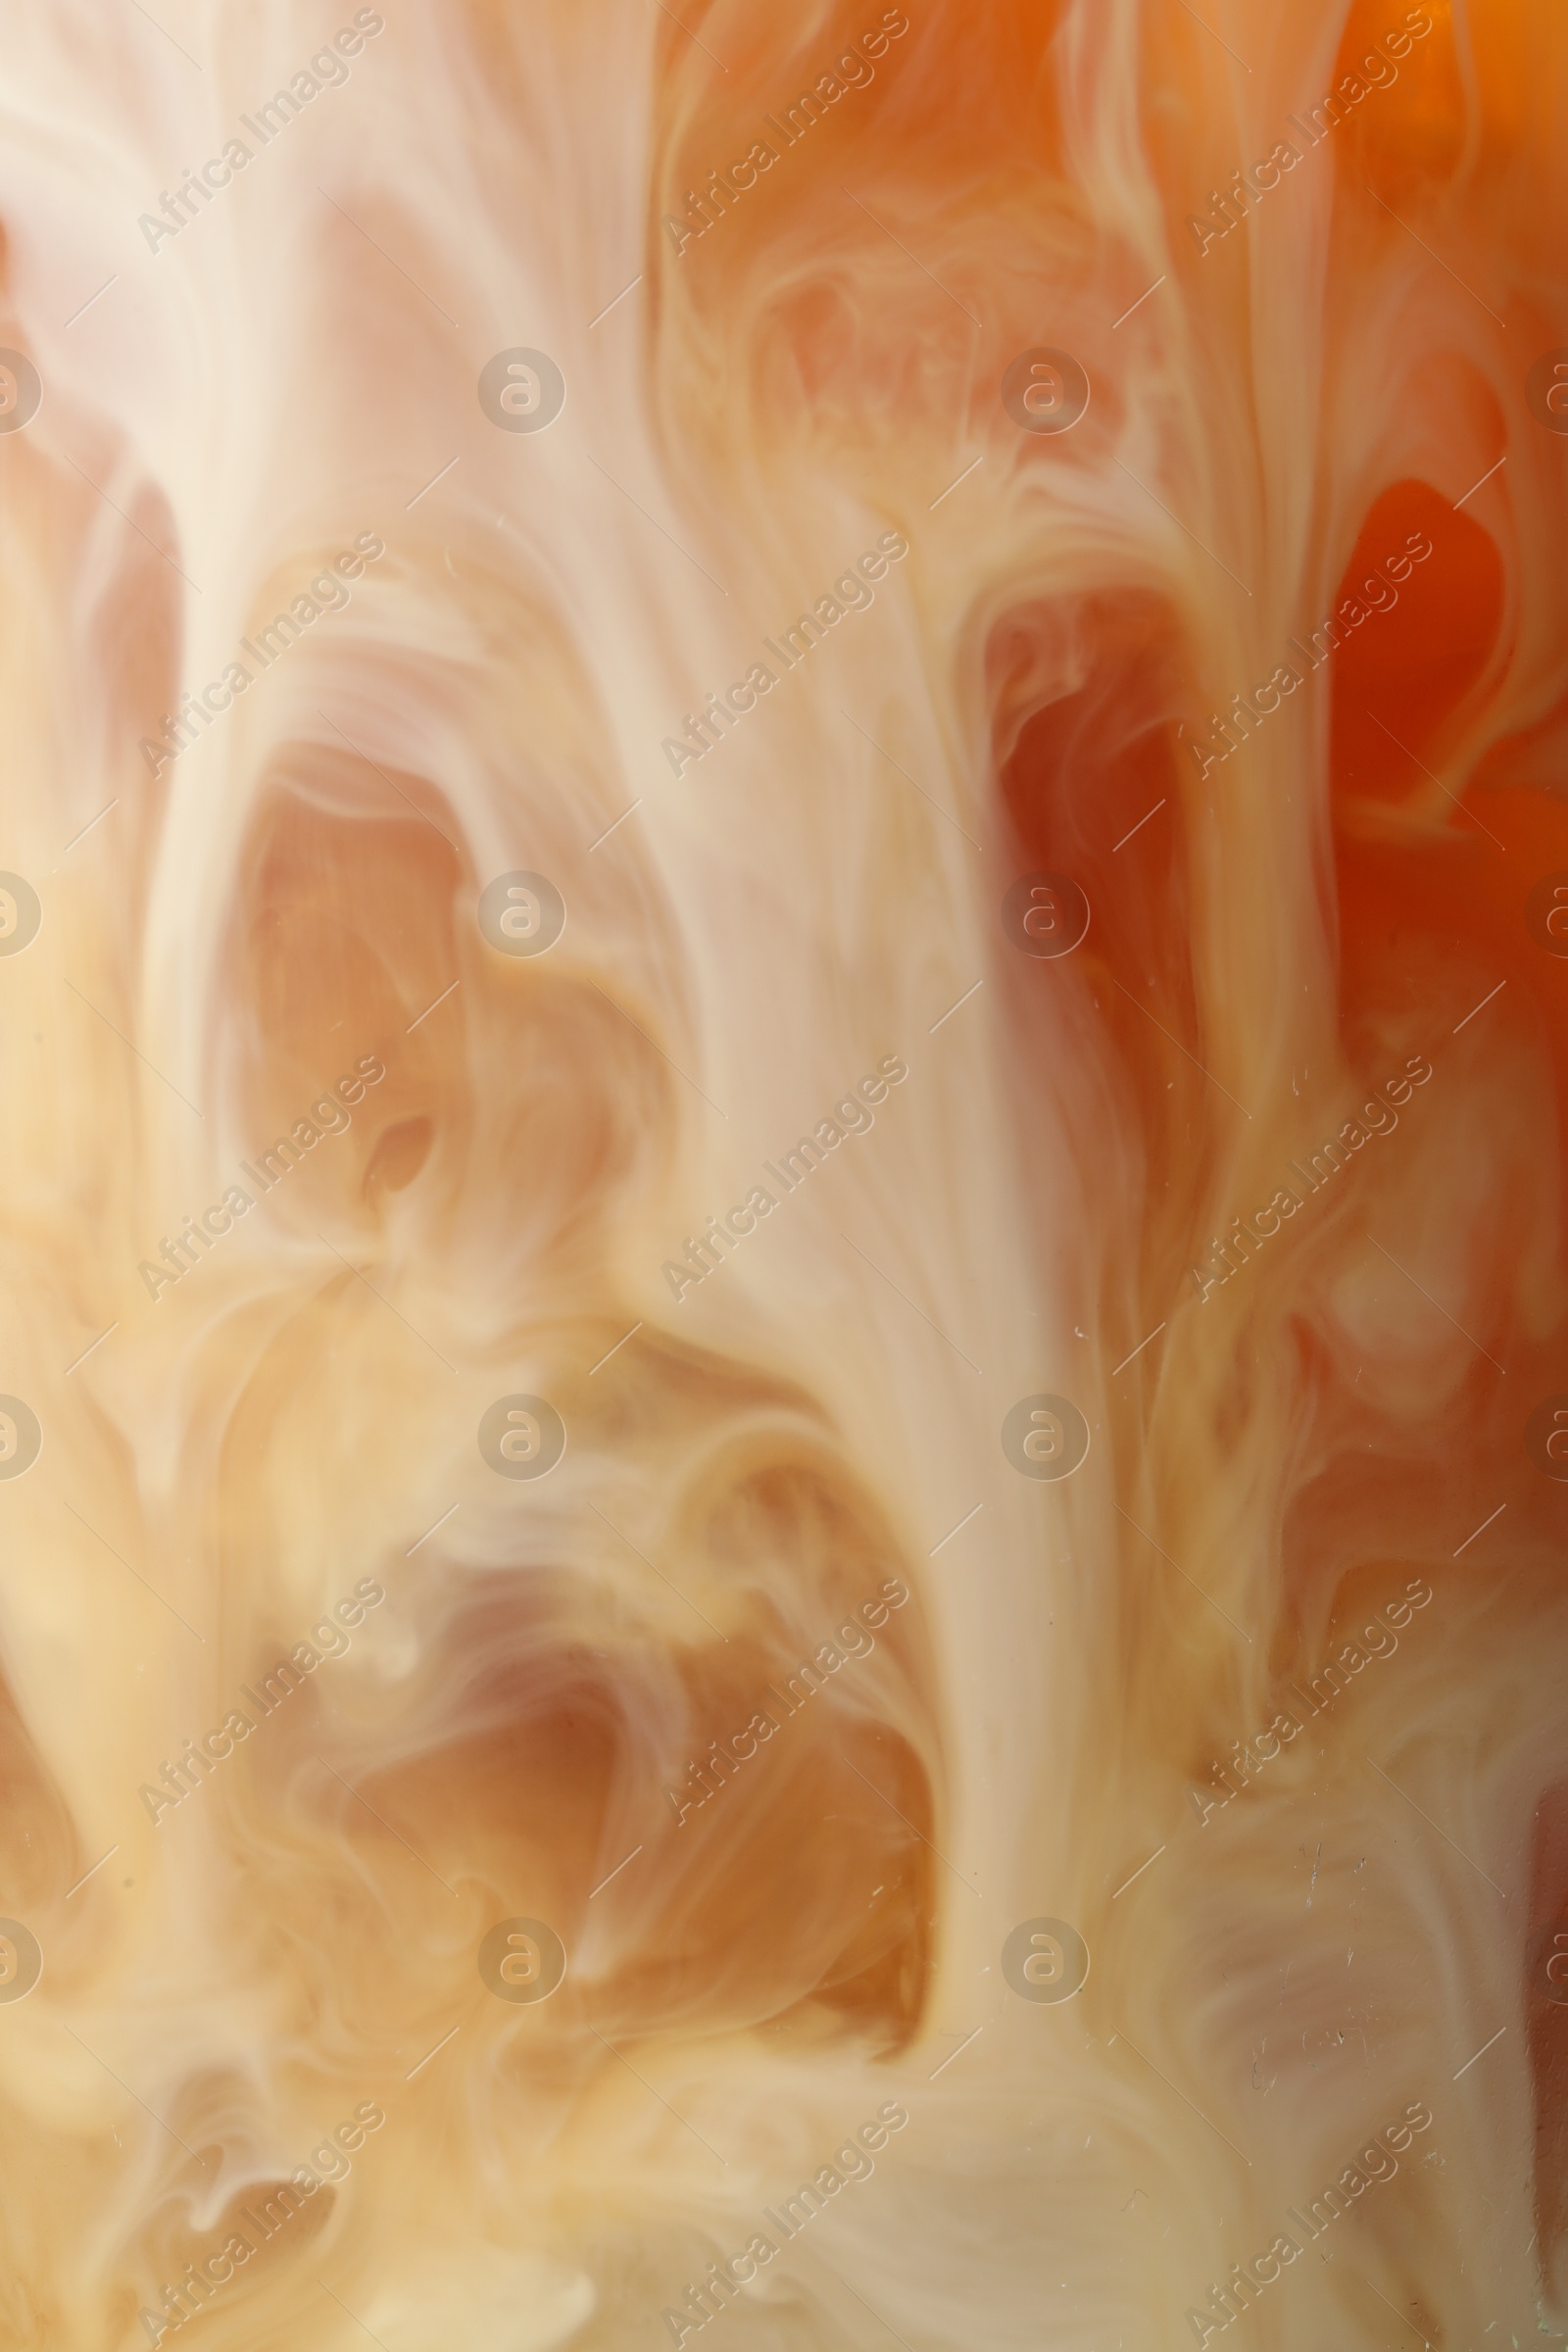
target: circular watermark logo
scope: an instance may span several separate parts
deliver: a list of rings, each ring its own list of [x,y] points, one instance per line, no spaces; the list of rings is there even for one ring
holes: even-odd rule
[[[477,902],[477,921],[483,937],[498,952],[513,956],[529,956],[544,954],[558,942],[565,928],[566,908],[561,894],[547,877],[535,872],[518,870],[500,875],[487,886]]]
[[[1528,372],[1526,379],[1526,403],[1537,422],[1555,433],[1568,434],[1568,348],[1559,348],[1542,355]]]
[[[544,429],[560,415],[566,397],[565,381],[558,366],[546,353],[518,346],[496,354],[478,375],[478,404],[492,423],[510,432],[532,432]]]
[[[1090,1427],[1080,1410],[1067,1398],[1044,1394],[1022,1397],[1009,1411],[1002,1424],[1001,1443],[1005,1457],[1020,1474],[1033,1480],[1057,1480],[1069,1476],[1080,1467],[1090,1451]]]
[[[500,1475],[513,1479],[533,1479],[545,1476],[559,1464],[566,1448],[566,1429],[561,1415],[548,1400],[533,1395],[518,1394],[501,1397],[486,1410],[478,1425],[478,1446],[483,1458]]]
[[[1532,1941],[1529,1970],[1529,1982],[1533,1992],[1557,2005],[1568,2005],[1568,1918],[1561,1918],[1550,1923],[1539,1932]]]
[[[38,1458],[42,1444],[42,1427],[30,1406],[16,1396],[0,1395],[0,1480],[22,1477]]]
[[[42,921],[41,904],[31,885],[22,875],[0,871],[0,956],[22,953],[37,935]]]
[[[1004,931],[1014,947],[1037,958],[1056,958],[1070,954],[1084,940],[1090,926],[1091,912],[1086,894],[1072,878],[1057,872],[1035,872],[1021,876],[1011,885],[1001,906]]]
[[[1547,875],[1535,885],[1526,904],[1526,925],[1537,945],[1555,956],[1568,956],[1568,869]]]
[[[37,1984],[42,1972],[42,1952],[36,1938],[24,1924],[13,1919],[0,1918],[0,2003],[17,2001],[25,1997]]]
[[[1089,407],[1091,386],[1085,370],[1071,355],[1055,348],[1036,347],[1017,355],[1001,379],[1001,402],[1013,421],[1026,431],[1039,434],[1060,433],[1073,427]]]
[[[530,1918],[512,1918],[497,1924],[483,1939],[477,1955],[478,1975],[489,1991],[497,1997],[515,2004],[544,2001],[559,1987],[566,1973],[566,1953],[560,1937],[545,1922]]]
[[[1554,1480],[1568,1481],[1568,1393],[1544,1399],[1530,1415],[1525,1431],[1525,1448],[1538,1469]]]
[[[36,367],[24,353],[0,347],[0,433],[21,430],[26,426],[37,413],[42,400],[42,385]]]
[[[1089,1948],[1075,1928],[1063,1920],[1046,1917],[1027,1920],[1014,1928],[1002,1946],[1001,1967],[1008,1986],[1021,1997],[1032,2002],[1060,2002],[1071,1998],[1082,1988],[1090,1970]]]

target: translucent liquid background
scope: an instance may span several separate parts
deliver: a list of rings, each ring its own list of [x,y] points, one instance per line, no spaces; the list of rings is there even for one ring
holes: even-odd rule
[[[970,2352],[1518,2345],[1568,2329],[1568,1366],[1562,1107],[1567,977],[1565,31],[1550,6],[1144,0],[774,10],[747,0],[558,4],[48,0],[10,24],[0,113],[0,2346],[105,2352],[188,2338],[219,2352],[614,2352],[658,2344]]]

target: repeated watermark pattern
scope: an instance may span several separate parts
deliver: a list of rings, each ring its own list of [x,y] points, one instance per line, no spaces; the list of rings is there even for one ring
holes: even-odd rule
[[[503,350],[492,357],[480,373],[477,389],[480,408],[493,424],[512,433],[530,433],[546,429],[561,414],[566,401],[566,383],[564,373],[551,356],[532,347],[520,346]]]
[[[514,1480],[534,1480],[548,1475],[564,1458],[568,1442],[565,1421],[549,1399],[529,1393],[514,1393],[493,1401],[480,1420],[477,1436],[478,1449],[489,1467],[499,1475]]]
[[[1374,2186],[1391,2180],[1399,2171],[1398,2157],[1411,2147],[1413,2135],[1430,2128],[1434,2120],[1430,2106],[1416,2100],[1363,2147],[1331,2183],[1305,2202],[1305,2210],[1288,2207],[1285,2218],[1290,2228],[1277,2233],[1268,2247],[1246,2264],[1233,2264],[1228,2279],[1209,2288],[1205,2308],[1190,2307],[1185,2315],[1200,2347],[1240,2321],[1309,2246]]]
[[[1400,25],[1382,36],[1382,44],[1369,49],[1308,112],[1305,123],[1294,113],[1286,120],[1304,144],[1299,148],[1283,136],[1249,172],[1238,168],[1225,188],[1210,191],[1208,216],[1189,215],[1186,224],[1202,256],[1245,220],[1304,156],[1346,122],[1373,91],[1391,87],[1399,77],[1396,61],[1408,57],[1415,43],[1433,30],[1434,20],[1423,8],[1407,10]]]
[[[37,1937],[24,1923],[12,1918],[0,1918],[0,2003],[12,2003],[22,2000],[34,1989],[43,1973],[43,1954]]]
[[[37,893],[24,877],[11,872],[0,872],[0,956],[14,956],[25,950],[37,935],[42,923],[42,907]]]
[[[1326,1138],[1315,1151],[1305,1153],[1306,1169],[1294,1159],[1286,1164],[1287,1179],[1250,1220],[1234,1217],[1225,1236],[1212,1236],[1207,1260],[1189,1269],[1200,1303],[1243,1272],[1269,1241],[1277,1237],[1312,1197],[1327,1189],[1336,1177],[1376,1137],[1391,1136],[1399,1125],[1399,1109],[1411,1101],[1413,1088],[1427,1084],[1435,1073],[1430,1059],[1420,1054],[1408,1057],[1402,1070],[1385,1080],[1382,1089],[1370,1095],[1355,1115],[1343,1122],[1336,1136]]]
[[[1034,434],[1057,434],[1068,430],[1082,418],[1091,402],[1091,383],[1086,371],[1075,356],[1053,346],[1040,346],[1021,352],[1009,365],[1003,377],[1000,389],[1003,407],[1019,428]]]
[[[1386,1602],[1305,1681],[1309,1696],[1294,1686],[1287,1686],[1300,1712],[1298,1716],[1283,1706],[1250,1741],[1234,1741],[1227,1763],[1212,1762],[1209,1786],[1226,1793],[1218,1797],[1195,1787],[1188,1791],[1201,1827],[1253,1785],[1260,1772],[1315,1718],[1327,1711],[1373,1662],[1393,1657],[1399,1645],[1397,1635],[1411,1624],[1413,1612],[1429,1605],[1435,1590],[1425,1578],[1409,1579],[1402,1593]]]
[[[351,76],[347,60],[360,54],[368,40],[385,30],[385,20],[375,9],[364,8],[271,98],[238,119],[257,146],[237,134],[196,172],[188,172],[174,191],[161,191],[158,212],[141,214],[137,224],[153,254],[191,223],[238,174],[326,89],[342,86]]]
[[[886,2147],[890,2133],[903,2130],[909,2121],[908,2111],[899,2100],[888,2100],[806,2181],[788,2198],[779,2199],[779,2208],[764,2207],[761,2218],[768,2228],[755,2232],[741,2251],[720,2263],[710,2264],[704,2280],[688,2285],[682,2307],[666,2306],[660,2316],[676,2347],[722,2316],[742,2290],[851,2183],[867,2180],[875,2171],[874,2156]]]
[[[385,1590],[373,1578],[366,1577],[303,1639],[257,1680],[261,1689],[242,1683],[239,1692],[246,1705],[231,1707],[220,1724],[202,1736],[200,1741],[186,1740],[179,1757],[161,1766],[161,1785],[143,1783],[137,1792],[153,1822],[190,1797],[264,1721],[277,1711],[323,1662],[345,1656],[351,1647],[350,1631],[362,1625],[368,1611],[385,1600]]]
[[[144,2305],[138,2315],[149,2343],[155,2347],[186,2324],[205,2315],[220,2288],[233,2280],[261,2248],[276,2237],[321,2188],[342,2182],[352,2172],[351,2156],[363,2149],[368,2135],[386,2124],[386,2112],[376,2101],[363,2101],[285,2179],[272,2183],[265,2195],[253,2192],[222,2239],[184,2265],[180,2283],[162,2286],[160,2309]]]
[[[0,434],[16,432],[25,428],[36,416],[41,405],[43,389],[39,372],[29,356],[13,349],[0,347]]]
[[[1033,871],[1015,878],[1002,902],[1001,916],[1004,932],[1014,948],[1036,959],[1054,960],[1071,954],[1088,935],[1092,918],[1091,905],[1084,890],[1072,877],[1055,871]]]
[[[1503,2118],[1556,2091],[1542,2052],[1568,2004],[1551,1602],[1531,1599],[1568,1488],[1554,1053],[1568,1012],[1568,831],[1554,796],[1550,628],[1538,620],[1567,487],[1568,318],[1526,164],[1559,82],[1547,35],[1414,5],[1356,12],[1332,69],[1260,14],[1038,5],[835,21],[680,7],[598,22],[515,0],[315,32],[137,0],[77,67],[74,12],[37,12],[16,76],[0,353],[8,792],[0,794],[0,1036],[7,1071],[0,1750],[16,1765],[0,1923],[0,2074],[26,2093],[10,2120],[13,2278],[0,2309],[105,2343],[795,2340],[803,2329],[950,2351],[1090,2333],[1116,2264],[1172,2283],[1130,2340],[1170,2343],[1189,2269],[1129,2248],[1102,2201],[1140,2154],[1226,2270],[1184,2319],[1198,2343],[1286,2326],[1331,2340],[1336,2279],[1374,2289],[1347,2214],[1445,2303],[1432,2339],[1462,2341],[1489,2231],[1519,2219],[1491,2133],[1411,2101],[1298,2206],[1278,2203],[1409,2090],[1403,2066],[1338,2120],[1304,2070],[1234,2114],[1253,2013],[1302,2053],[1351,1958],[1323,1918],[1249,1897],[1293,1878],[1310,1807],[1363,1820],[1310,1759],[1365,1728],[1363,1763],[1447,1725],[1483,1797],[1448,1852],[1381,1840],[1343,1885],[1357,1933],[1417,1921],[1395,2032],[1368,2019],[1367,2081],[1418,2032],[1429,2054],[1480,1988],[1515,2075]],[[1356,1353],[1362,1238],[1341,1212],[1380,1200],[1512,1302],[1495,1387],[1410,1306]],[[897,711],[991,847],[930,841],[834,784],[835,738],[816,722],[852,674],[864,707]],[[782,1107],[721,1153],[669,1090],[632,1084],[588,993],[633,971],[650,1031],[702,1039]],[[874,1179],[914,1291],[987,1358],[860,1283],[828,1235],[820,1189],[735,1283],[675,1313],[829,1161]],[[1327,704],[1431,708],[1417,748],[1510,836],[1486,847],[1334,764]],[[633,1484],[681,1545],[719,1564],[728,1632],[665,1638],[666,1602],[605,1554],[589,1513]],[[191,1649],[139,1599],[81,1608],[68,1511],[176,1558]],[[469,1010],[424,1033],[393,1136],[443,1147],[399,1188],[374,1131],[406,1090],[373,1010],[428,951]],[[1239,1180],[1229,1116],[1149,1052],[1120,1056],[1114,987],[1256,1076]],[[179,1075],[209,1060],[227,1137],[197,1161],[120,1049]],[[403,1611],[363,1575],[286,1650],[276,1629],[447,1504]],[[1227,1632],[1139,1571],[1112,1511],[1225,1577]],[[919,1794],[810,1780],[848,1722],[899,1740]],[[956,995],[930,1099],[899,1099],[881,1147],[849,1149],[911,1075],[880,1048]],[[304,1211],[320,1196],[377,1223],[393,1284],[368,1301]],[[456,2041],[464,2071],[390,2165],[384,2084]],[[1161,1803],[1174,1859],[1100,1898],[1098,1857]],[[984,1497],[906,1579],[862,1530]],[[1449,1858],[1489,1879],[1505,1910],[1463,1921],[1486,1969],[1450,1966]],[[745,1198],[704,1221],[653,1277],[681,1169]],[[346,761],[292,709],[318,669],[372,750]],[[278,1607],[300,1562],[269,1538],[280,1494],[338,1566]],[[642,259],[646,332],[594,339],[593,303]],[[1247,647],[1200,689],[1274,665],[1203,719],[1192,680],[1204,631]],[[841,1051],[881,1057],[775,1159],[755,1145],[842,1078]],[[150,1170],[219,1190],[152,1250]],[[365,1831],[336,1745],[414,1792]],[[1509,464],[1494,580],[1458,512]],[[1106,2063],[1114,2005],[1159,2060],[1135,2100]],[[1170,1265],[1178,1214],[1272,1191]],[[1196,159],[1267,149],[1182,222]],[[1427,1022],[1495,982],[1456,1061]],[[230,1157],[315,1072],[319,1095],[268,1149]],[[1469,1546],[1509,1510],[1524,1563],[1509,1575]],[[733,643],[670,558],[725,576]],[[743,807],[723,789],[793,733],[789,762]],[[1380,1580],[1390,1464],[1415,1520]],[[332,1085],[308,1040],[380,1039]],[[91,974],[106,1034],[55,1025]],[[1300,550],[1366,554],[1292,592]],[[1248,1385],[1299,1337],[1307,1378]],[[917,554],[922,513],[950,506],[941,562]],[[759,635],[805,578],[829,580],[787,626]],[[234,1702],[154,1769],[150,1742]],[[203,1284],[186,1279],[282,1185]]]
[[[43,1444],[42,1426],[37,1415],[25,1400],[14,1396],[0,1394],[0,1479],[11,1480],[24,1475],[38,1459]]]
[[[511,957],[529,957],[549,952],[564,934],[567,917],[565,901],[550,878],[526,869],[515,869],[492,879],[481,895],[476,907],[478,926],[485,941],[498,952]]]
[[[344,1134],[352,1124],[351,1109],[363,1101],[368,1087],[379,1084],[386,1074],[385,1066],[374,1054],[361,1057],[352,1071],[319,1097],[270,1149],[257,1154],[259,1166],[242,1160],[239,1171],[256,1192],[234,1183],[198,1219],[186,1214],[176,1235],[160,1239],[161,1263],[143,1259],[137,1269],[152,1298],[160,1300],[164,1291],[189,1274],[258,1202],[280,1184],[325,1137]]]
[[[550,1997],[565,1980],[568,1956],[562,1938],[548,1923],[531,1917],[513,1917],[500,1922],[488,1932],[478,1950],[477,1967],[481,1982],[494,1996],[512,2004],[533,2005]]]
[[[344,610],[352,600],[348,582],[361,576],[367,564],[378,561],[387,551],[379,535],[368,531],[359,534],[350,549],[342,550],[268,624],[240,641],[241,650],[256,665],[254,671],[245,661],[234,660],[199,693],[185,693],[176,711],[161,716],[158,736],[144,736],[137,747],[145,763],[155,778],[196,742],[313,624],[326,612]]]
[[[867,1075],[788,1151],[780,1154],[781,1165],[765,1159],[761,1164],[769,1184],[757,1186],[720,1220],[710,1215],[703,1236],[686,1236],[682,1259],[666,1259],[661,1269],[676,1301],[683,1301],[686,1292],[724,1265],[725,1254],[758,1230],[759,1220],[767,1217],[851,1137],[868,1133],[874,1125],[874,1108],[886,1100],[890,1088],[906,1080],[909,1066],[898,1054],[885,1054]]]
[[[1050,1915],[1027,1919],[1012,1930],[1002,1947],[1000,1963],[1004,1982],[1017,1996],[1033,2004],[1057,2004],[1071,1999],[1082,1989],[1090,1975],[1091,1953],[1083,1936],[1071,1923]]]
[[[1250,740],[1291,695],[1375,613],[1390,612],[1399,602],[1396,583],[1408,580],[1414,564],[1426,561],[1435,551],[1427,533],[1415,530],[1361,582],[1359,591],[1343,596],[1336,611],[1310,633],[1306,645],[1293,637],[1288,644],[1302,666],[1283,662],[1248,698],[1236,693],[1224,714],[1212,713],[1204,737],[1187,736],[1187,748],[1200,780]]]
[[[852,1659],[867,1657],[876,1646],[870,1630],[885,1627],[890,1611],[905,1606],[910,1596],[909,1589],[899,1577],[885,1580],[876,1594],[866,1600],[787,1676],[780,1676],[784,1689],[766,1685],[767,1694],[783,1712],[778,1716],[762,1705],[754,1710],[747,1724],[726,1739],[710,1740],[707,1755],[689,1764],[685,1785],[702,1792],[692,1797],[666,1785],[663,1792],[680,1827],[690,1812],[704,1808],[778,1730],[827,1685],[827,1679]]]
[[[1526,401],[1530,414],[1538,423],[1555,434],[1568,434],[1568,348],[1558,347],[1544,354],[1534,363],[1526,378]],[[0,360],[16,356],[0,354]]]
[[[764,126],[781,143],[776,149],[767,136],[755,139],[744,158],[709,172],[703,184],[684,191],[685,215],[663,214],[662,226],[678,259],[684,256],[688,246],[716,226],[787,151],[799,144],[849,91],[866,87],[876,77],[872,60],[882,59],[891,43],[909,30],[909,21],[901,9],[884,10],[877,27],[862,33],[788,106],[781,107],[782,123],[772,113],[763,117]]]
[[[1057,1481],[1072,1475],[1088,1457],[1091,1444],[1091,1429],[1081,1409],[1069,1399],[1050,1393],[1038,1393],[1018,1400],[1007,1412],[1001,1429],[1002,1451],[1016,1472],[1034,1481]]]
[[[902,532],[882,533],[874,549],[864,552],[790,627],[779,632],[783,643],[764,637],[763,645],[780,665],[776,673],[765,662],[754,663],[743,680],[730,686],[726,696],[709,695],[699,712],[687,712],[683,719],[684,737],[666,736],[661,747],[675,775],[718,746],[724,738],[791,669],[796,668],[849,612],[867,611],[875,600],[872,583],[885,577],[890,564],[902,561],[910,550]]]

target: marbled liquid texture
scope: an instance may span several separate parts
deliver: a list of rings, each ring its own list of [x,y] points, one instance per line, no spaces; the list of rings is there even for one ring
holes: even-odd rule
[[[0,2347],[420,2352],[840,2352],[1508,2347],[1568,2329],[1568,1317],[1562,1110],[1567,1043],[1565,29],[1546,1],[1029,0],[779,10],[753,0],[41,2],[10,23],[0,107]]]

